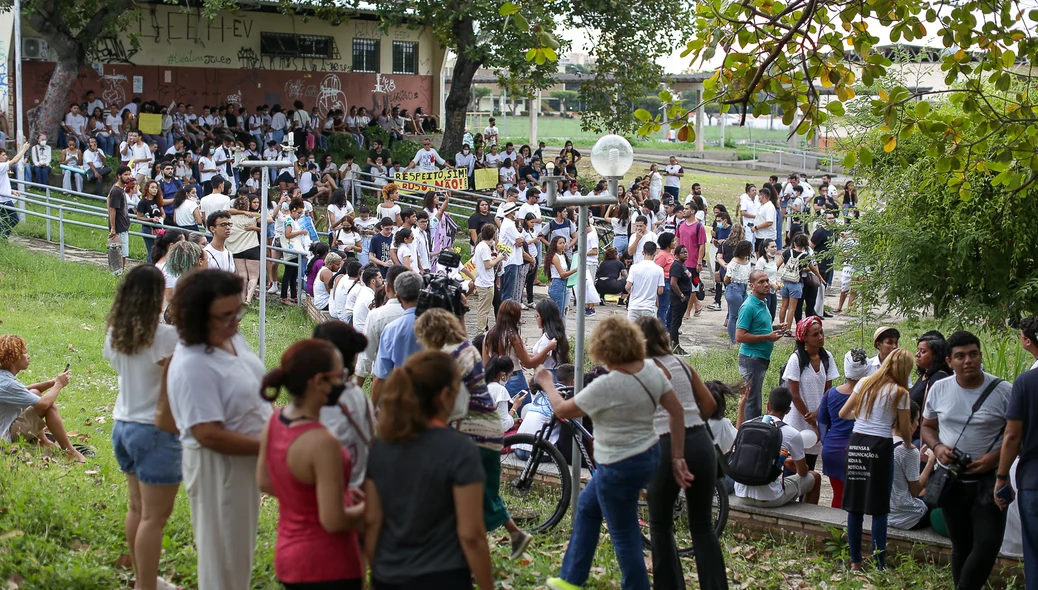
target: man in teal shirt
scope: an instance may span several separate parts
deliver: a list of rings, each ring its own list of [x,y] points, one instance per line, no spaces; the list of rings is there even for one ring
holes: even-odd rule
[[[768,276],[763,271],[754,270],[749,277],[751,296],[747,298],[739,312],[736,333],[736,341],[740,343],[738,362],[740,374],[744,381],[744,387],[749,390],[749,396],[745,411],[745,419],[752,419],[762,416],[762,391],[765,375],[768,369],[775,341],[781,339],[781,333],[773,330],[773,319],[767,307],[765,300],[770,291]]]

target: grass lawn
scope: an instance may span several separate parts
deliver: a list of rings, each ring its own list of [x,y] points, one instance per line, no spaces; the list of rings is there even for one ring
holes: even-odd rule
[[[117,392],[117,377],[101,356],[105,320],[117,281],[101,267],[59,262],[56,257],[27,252],[18,247],[0,244],[0,331],[24,336],[33,358],[31,368],[19,377],[24,383],[43,380],[59,372],[67,361],[72,364],[73,380],[58,399],[62,415],[73,437],[97,450],[97,457],[82,467],[43,454],[37,446],[13,445],[0,450],[0,580],[13,581],[13,589],[107,589],[131,587],[122,522],[126,507],[124,480],[110,451],[111,411]],[[950,570],[910,560],[895,560],[896,566],[887,572],[852,577],[846,570],[846,545],[841,543],[833,555],[806,549],[801,538],[750,539],[730,526],[722,541],[734,588],[894,588],[951,588]],[[500,530],[491,535],[497,580],[500,588],[543,588],[546,577],[558,571],[569,534],[568,516],[555,531],[538,537],[524,560],[508,563],[505,537]],[[192,541],[188,503],[182,492],[167,528],[161,574],[183,586],[194,586],[196,556]],[[267,366],[272,365],[288,344],[309,334],[310,322],[296,307],[272,306],[269,310]],[[278,589],[272,566],[276,518],[276,500],[263,499],[253,589]],[[705,378],[734,382],[739,378],[734,352],[721,350],[692,360]],[[588,588],[618,588],[620,576],[608,539],[604,536]],[[839,359],[847,348],[862,343],[862,331],[852,331],[831,339],[828,346]],[[777,369],[792,347],[784,341],[776,351],[767,384],[777,381]],[[932,322],[906,322],[902,327],[906,340],[933,326]],[[251,309],[241,328],[254,344],[257,314]],[[690,587],[694,587],[694,559],[683,561]],[[991,367],[1005,361],[1010,368],[1020,360],[996,358],[984,359]],[[986,344],[987,355],[997,349]]]

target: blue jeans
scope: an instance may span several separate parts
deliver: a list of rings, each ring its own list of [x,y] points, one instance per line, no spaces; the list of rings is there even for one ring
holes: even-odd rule
[[[517,366],[515,371],[506,383],[505,387],[511,397],[514,397],[523,391],[529,391],[529,385],[521,368]],[[516,409],[519,413],[531,400],[531,396],[527,396],[523,403]]]
[[[1038,490],[1029,490],[1019,489],[1017,493],[1017,501],[1020,514],[1022,534],[1023,552],[1026,579],[1038,580]],[[1001,482],[997,482],[997,488]]]
[[[629,243],[629,235],[614,235],[612,243],[612,246],[618,250],[621,261],[626,255],[626,251],[628,247]]]
[[[776,317],[777,301],[777,293],[769,293],[765,299],[766,305],[771,316],[774,323]]]
[[[502,302],[515,299],[516,285],[519,265],[505,265],[501,274],[500,285],[501,298]]]
[[[749,420],[762,416],[762,392],[764,380],[770,364],[770,359],[740,354],[738,358],[739,373],[744,382],[744,386],[749,388],[750,392],[745,410],[745,419]]]
[[[782,207],[777,207],[775,227],[777,228],[777,231],[775,240],[776,244],[776,248],[781,251],[782,247],[783,229],[783,222]]]
[[[658,296],[657,301],[658,306],[657,313],[657,317],[665,327],[669,327],[669,313],[671,306],[669,280],[664,293]]]
[[[728,319],[728,324],[727,329],[730,340],[730,344],[735,344],[736,327],[738,322],[739,311],[746,296],[748,286],[744,283],[738,283],[732,282],[726,286],[724,295],[728,305],[727,315]]]
[[[51,168],[47,166],[43,166],[39,167],[33,167],[35,182],[42,185],[49,185],[50,182],[49,177],[50,179]]]
[[[650,590],[650,584],[645,563],[638,513],[638,503],[642,490],[648,486],[657,468],[660,455],[659,444],[635,456],[611,464],[601,464],[579,496],[576,518],[568,547],[563,560],[560,577],[571,584],[582,586],[587,582],[601,530],[604,517],[622,575],[622,590]]]
[[[567,303],[568,295],[567,279],[556,278],[551,280],[548,292],[549,297],[557,306],[563,315],[565,312],[565,308]]]

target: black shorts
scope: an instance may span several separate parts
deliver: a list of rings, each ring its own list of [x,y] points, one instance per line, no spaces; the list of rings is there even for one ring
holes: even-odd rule
[[[233,258],[237,260],[260,260],[260,246],[256,246],[234,255],[233,254]]]
[[[295,184],[296,182],[295,178],[286,172],[282,172],[277,178],[277,182],[280,183],[291,184]]]

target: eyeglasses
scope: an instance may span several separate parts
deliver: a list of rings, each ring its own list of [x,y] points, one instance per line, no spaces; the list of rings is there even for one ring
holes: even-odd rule
[[[229,222],[223,222],[225,223],[220,223],[216,225],[219,227],[228,228],[232,227],[233,224]]]
[[[240,306],[237,310],[228,312],[222,314],[211,316],[211,318],[226,327],[230,327],[240,322],[245,316],[247,312],[246,308]]]

